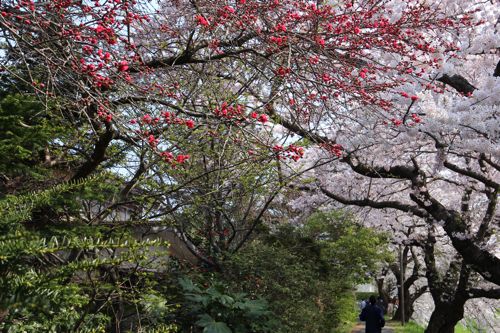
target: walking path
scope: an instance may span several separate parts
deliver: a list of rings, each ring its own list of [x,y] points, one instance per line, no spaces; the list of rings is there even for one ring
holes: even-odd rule
[[[359,322],[353,329],[351,333],[364,333],[365,331],[365,325],[363,322]],[[385,327],[382,329],[382,333],[394,333],[393,327],[394,323],[390,322],[387,322]]]

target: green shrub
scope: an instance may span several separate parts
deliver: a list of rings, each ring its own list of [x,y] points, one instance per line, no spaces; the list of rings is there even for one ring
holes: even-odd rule
[[[371,295],[375,295],[374,294],[373,292],[356,292],[356,299],[357,301],[368,300]]]
[[[34,228],[28,226],[34,212],[49,206],[55,211],[61,206],[81,196],[87,187],[100,188],[101,177],[92,177],[83,181],[62,184],[43,191],[22,195],[10,195],[0,200],[0,296],[1,330],[12,332],[106,332],[113,323],[113,312],[117,307],[133,316],[140,312],[142,326],[153,328],[164,323],[156,320],[171,310],[167,306],[160,313],[162,299],[154,298],[154,285],[151,274],[127,268],[133,262],[138,267],[147,267],[148,259],[144,254],[144,249],[153,246],[166,245],[156,241],[136,241],[128,231],[118,227],[88,226],[73,219],[72,225],[56,224]],[[114,250],[114,255],[99,255]]]
[[[214,284],[205,288],[201,288],[195,284],[188,278],[181,278],[179,281],[184,293],[184,304],[186,309],[189,310],[188,320],[192,318],[191,322],[194,322],[196,327],[204,333],[248,333],[255,332],[257,333],[274,332],[276,328],[276,323],[272,318],[272,313],[269,311],[267,302],[262,299],[253,299],[242,293],[231,293],[221,284]]]
[[[309,224],[301,228],[284,227],[272,234],[255,240],[227,260],[224,269],[224,278],[233,289],[247,292],[255,296],[265,297],[269,301],[270,307],[282,324],[282,328],[276,332],[302,332],[306,333],[325,332],[338,332],[341,326],[347,326],[356,319],[358,312],[353,291],[355,285],[366,278],[366,273],[372,269],[380,257],[384,255],[384,238],[369,230],[357,226],[351,218],[338,212],[328,214],[322,213],[312,217]]]

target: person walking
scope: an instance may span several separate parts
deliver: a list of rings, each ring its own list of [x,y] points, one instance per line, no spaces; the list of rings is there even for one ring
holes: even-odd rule
[[[362,311],[359,317],[361,321],[366,321],[365,330],[366,333],[381,333],[381,329],[385,326],[385,321],[383,315],[383,309],[376,305],[377,301],[376,297],[372,295],[369,299],[369,303]]]
[[[392,316],[394,316],[399,306],[399,299],[395,297],[394,300],[394,304]]]
[[[387,312],[387,310],[386,305],[382,296],[380,296],[377,299],[377,303],[375,304],[383,310],[383,311],[384,316]]]
[[[366,300],[362,300],[359,305],[360,309],[361,310],[362,310],[366,307],[367,303],[367,302]]]
[[[393,316],[394,310],[394,300],[392,299],[390,299],[388,304],[387,307],[387,315],[392,316]]]

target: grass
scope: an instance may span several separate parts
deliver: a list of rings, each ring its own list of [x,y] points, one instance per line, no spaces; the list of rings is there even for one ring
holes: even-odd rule
[[[455,327],[455,333],[469,333],[471,332],[468,328],[463,325],[459,323]]]
[[[404,325],[406,326],[401,326],[400,322],[391,322],[391,328],[394,328],[394,332],[397,333],[423,333],[425,329],[421,326],[414,322],[409,322]]]
[[[338,333],[351,333],[353,329],[354,329],[357,324],[357,322],[353,322],[351,323],[350,323],[339,326],[337,330],[335,331]]]
[[[387,323],[389,324],[391,328],[393,328],[395,333],[423,333],[425,330],[425,328],[421,326],[414,322],[408,322],[405,326],[401,326],[400,322],[396,322],[392,321]],[[455,333],[471,333],[473,332],[463,325],[459,323],[459,324],[456,325],[455,329]]]

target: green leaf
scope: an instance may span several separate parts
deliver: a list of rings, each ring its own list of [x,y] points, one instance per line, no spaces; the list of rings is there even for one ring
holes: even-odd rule
[[[201,327],[205,327],[212,323],[213,322],[215,322],[215,320],[209,315],[205,313],[200,315],[199,314],[199,319],[195,324]]]
[[[244,302],[239,302],[235,305],[246,313],[247,316],[252,317],[257,317],[268,313],[267,307],[267,303],[263,300],[247,300]]]
[[[204,306],[207,306],[210,302],[210,298],[207,296],[195,294],[186,294],[186,299],[196,303],[200,303]]]
[[[179,283],[184,290],[184,291],[189,292],[201,292],[201,291],[191,280],[187,278],[182,277],[180,278],[179,279]]]
[[[234,301],[235,300],[231,297],[227,295],[221,295],[219,298],[220,303],[225,306],[227,307],[231,307],[233,305]]]
[[[223,322],[213,322],[204,328],[203,333],[232,333],[231,329]]]
[[[205,313],[199,316],[200,319],[195,324],[201,327],[204,327],[203,332],[204,333],[232,333],[231,329],[228,327],[226,323],[222,322],[217,322],[209,315]]]

